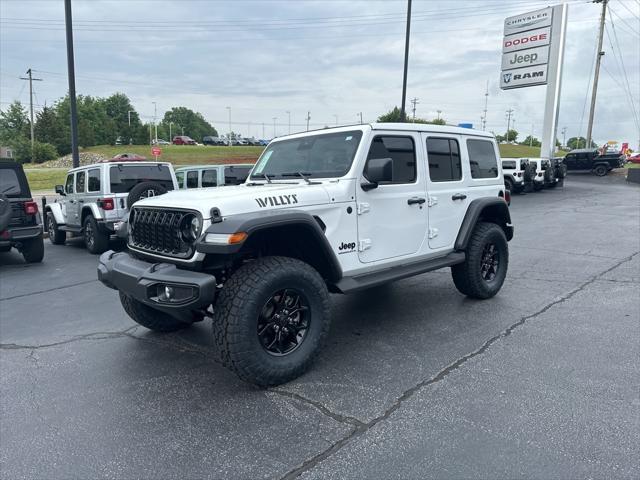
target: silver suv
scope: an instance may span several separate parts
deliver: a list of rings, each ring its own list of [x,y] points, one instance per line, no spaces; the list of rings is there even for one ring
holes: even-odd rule
[[[82,235],[88,250],[92,253],[102,253],[108,249],[111,235],[116,234],[126,235],[126,223],[131,205],[140,199],[160,195],[177,188],[176,178],[171,164],[165,162],[104,162],[81,167],[69,171],[64,185],[56,185],[55,192],[61,196],[45,207],[46,225],[50,241],[54,244],[65,244],[67,232],[74,236]]]

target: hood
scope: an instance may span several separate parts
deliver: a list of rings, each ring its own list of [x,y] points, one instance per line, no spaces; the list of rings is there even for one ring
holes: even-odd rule
[[[325,185],[319,183],[310,185],[302,182],[280,183],[275,182],[271,184],[229,186],[171,191],[162,195],[141,200],[135,203],[135,206],[144,207],[181,208],[199,211],[204,219],[210,218],[210,212],[213,207],[217,207],[223,217],[244,213],[289,208],[293,208],[326,203],[330,200]]]

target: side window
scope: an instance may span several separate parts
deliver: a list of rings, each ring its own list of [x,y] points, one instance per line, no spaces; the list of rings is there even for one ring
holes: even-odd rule
[[[198,188],[198,172],[197,170],[195,171],[188,171],[187,174],[187,187],[185,188]]]
[[[411,183],[415,182],[417,175],[417,170],[415,148],[414,140],[410,137],[396,136],[376,136],[373,140],[367,158],[367,164],[365,165],[364,174],[366,178],[370,159],[384,159],[388,158],[392,160],[392,180],[384,184],[396,184]]]
[[[204,170],[202,174],[202,187],[217,187],[217,169],[210,169],[208,170]]]
[[[460,181],[462,177],[462,172],[458,142],[454,139],[438,138],[427,138],[427,152],[430,178],[432,182]]]
[[[88,171],[88,187],[87,192],[98,192],[101,190],[100,169],[92,169]]]
[[[502,165],[503,169],[516,169],[516,161],[502,161]]]
[[[472,178],[478,179],[489,178],[496,178],[498,175],[498,167],[493,142],[482,140],[469,139],[467,142]]]
[[[248,175],[252,167],[231,167],[225,167],[224,172],[225,181],[225,185],[239,185],[245,182]]]
[[[86,171],[80,171],[76,173],[76,193],[84,193],[85,191],[85,185]]]
[[[74,193],[74,174],[72,173],[67,175],[65,186],[65,193],[70,194]]]
[[[178,186],[178,188],[184,188],[184,171],[180,171],[175,173]]]

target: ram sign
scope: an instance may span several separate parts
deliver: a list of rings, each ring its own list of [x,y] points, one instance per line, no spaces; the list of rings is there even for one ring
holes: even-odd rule
[[[507,18],[504,24],[504,36],[502,46],[501,79],[500,84],[502,89],[518,88],[536,85],[543,85],[547,83],[547,67],[549,59],[549,50],[553,33],[551,27],[553,16],[553,8],[547,8]]]

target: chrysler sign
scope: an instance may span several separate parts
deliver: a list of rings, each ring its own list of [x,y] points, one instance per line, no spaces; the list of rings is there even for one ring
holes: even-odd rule
[[[553,33],[551,27],[553,16],[553,7],[531,12],[507,18],[504,23],[504,35],[502,46],[501,78],[500,83],[502,89],[507,89],[546,84],[547,80],[547,65],[549,61],[549,51]]]

